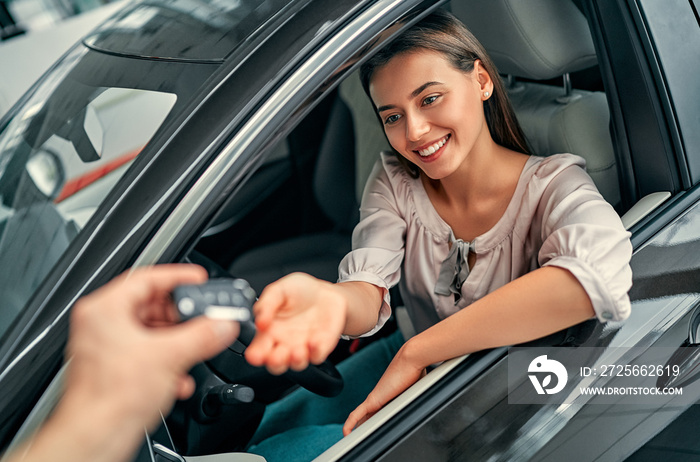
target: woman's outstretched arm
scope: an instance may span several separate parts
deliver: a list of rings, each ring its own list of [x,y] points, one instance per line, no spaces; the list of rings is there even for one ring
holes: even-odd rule
[[[479,350],[521,343],[539,338],[594,317],[593,305],[583,287],[571,273],[563,268],[548,266],[529,273],[509,283],[407,341],[398,353],[377,385],[364,402],[350,414],[343,428],[346,435],[418,380],[427,366]]]

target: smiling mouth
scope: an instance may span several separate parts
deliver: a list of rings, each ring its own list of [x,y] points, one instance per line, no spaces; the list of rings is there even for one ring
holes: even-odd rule
[[[449,134],[444,137],[438,141],[431,145],[426,148],[420,150],[414,151],[418,153],[422,157],[426,157],[430,156],[436,152],[445,145],[450,137]]]

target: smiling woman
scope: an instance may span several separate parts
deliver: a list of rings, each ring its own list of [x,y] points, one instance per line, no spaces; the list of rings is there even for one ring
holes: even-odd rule
[[[360,78],[365,91],[371,99],[370,80],[376,70],[382,68],[395,58],[394,63],[408,58],[401,55],[410,50],[421,52],[410,55],[426,55],[436,53],[442,58],[430,64],[444,66],[443,72],[447,72],[446,76],[461,71],[461,78],[468,80],[474,78],[482,80],[475,81],[480,107],[482,101],[484,116],[489,132],[496,143],[517,152],[530,153],[528,144],[513,111],[502,81],[498,78],[490,78],[498,75],[496,67],[482,46],[470,32],[459,23],[434,25],[432,29],[423,30],[416,28],[405,32],[399,40],[391,43],[371,58],[367,65],[363,66]],[[428,87],[443,84],[439,81],[431,81],[429,76],[422,75],[431,73],[432,67],[420,67],[411,72],[401,66],[401,73],[389,73],[386,83],[400,81],[396,76],[409,77],[420,81],[409,96],[416,99]],[[419,173],[403,155],[399,160],[415,175]],[[389,106],[374,100],[377,112],[380,116]],[[428,98],[431,104],[438,99],[438,95],[432,95]],[[424,23],[428,24],[431,19],[426,19]],[[398,65],[394,64],[394,72]],[[386,125],[386,117],[382,122]]]
[[[471,34],[449,13],[438,11],[419,22],[362,66],[361,77],[394,152],[383,153],[370,176],[362,200],[361,217],[353,235],[353,250],[341,261],[337,285],[298,274],[283,278],[265,288],[255,308],[259,332],[245,353],[249,362],[277,374],[323,360],[341,336],[368,336],[380,329],[390,315],[389,289],[397,283],[417,334],[404,343],[400,332],[378,341],[339,366],[350,390],[324,405],[300,391],[269,407],[253,441],[252,451],[272,460],[290,460],[290,447],[302,440],[299,461],[325,447],[340,424],[339,416],[356,406],[342,427],[345,436],[418,380],[428,366],[472,352],[536,339],[595,317],[604,322],[628,317],[631,247],[628,235],[613,208],[604,200],[583,168],[583,159],[567,153],[545,158],[530,156],[495,68]],[[462,37],[464,46],[442,47],[433,44],[458,41]]]
[[[484,144],[490,136],[488,128],[484,122],[481,108],[486,98],[485,94],[493,91],[493,82],[479,61],[475,61],[472,72],[465,73],[454,68],[439,52],[427,51],[401,54],[374,72],[369,89],[383,123],[385,132],[392,147],[407,160],[415,165],[432,180],[441,180],[453,173],[463,164],[465,156],[471,152],[476,144]],[[450,150],[457,155],[446,156],[445,161],[449,156],[449,162],[437,162],[445,152]],[[431,126],[440,126],[442,130],[434,130]],[[402,79],[395,79],[395,75],[404,75]]]

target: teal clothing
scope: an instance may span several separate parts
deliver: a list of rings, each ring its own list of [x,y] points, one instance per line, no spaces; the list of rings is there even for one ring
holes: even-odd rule
[[[386,337],[377,340],[340,363],[338,369],[344,381],[344,388],[340,395],[332,398],[325,398],[300,388],[279,401],[268,406],[261,423],[250,444],[248,452],[265,457],[268,462],[279,462],[310,461],[342,438],[342,426],[348,416],[370,393],[404,342],[402,335],[398,331]]]

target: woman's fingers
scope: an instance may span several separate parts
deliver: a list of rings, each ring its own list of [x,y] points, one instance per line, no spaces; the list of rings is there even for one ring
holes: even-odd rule
[[[301,371],[306,369],[309,365],[309,349],[302,346],[298,346],[291,349],[290,356],[290,360],[289,364],[291,369],[295,371]]]
[[[359,407],[349,415],[345,423],[344,423],[342,431],[344,436],[348,436],[355,428],[359,420],[363,414],[358,414],[360,411],[360,407]]]
[[[286,316],[300,313],[310,308],[312,304],[309,299],[310,294],[315,294],[318,281],[310,276],[299,273],[292,273],[272,283],[265,287],[254,307],[254,312],[256,320],[256,327],[260,330],[265,330],[271,326],[274,320],[282,314]]]
[[[266,361],[266,366],[269,372],[274,375],[280,375],[288,370],[290,362],[290,351],[288,346],[284,344],[277,344],[269,356]]]
[[[258,333],[249,347],[246,349],[245,356],[250,364],[258,367],[265,366],[271,374],[280,375],[290,368],[297,371],[303,370],[307,368],[309,363],[309,352],[307,347],[303,345],[288,345],[283,342],[276,341],[273,336],[266,333]]]
[[[344,436],[348,436],[354,429],[363,423],[367,420],[377,412],[378,408],[376,409],[366,401],[365,401],[352,412],[348,417],[343,427],[343,432]]]
[[[264,366],[272,373],[278,375],[289,369],[300,371],[306,369],[310,363],[319,364],[323,362],[332,351],[338,339],[323,342],[323,336],[313,331],[295,332],[296,339],[277,338],[274,332],[267,332],[258,332],[245,352],[246,359],[251,365],[260,367]]]
[[[425,368],[416,368],[404,360],[402,352],[406,353],[403,347],[392,361],[380,380],[361,405],[356,408],[349,416],[343,428],[344,435],[346,436],[357,426],[364,422],[392,400],[421,378],[425,373]]]
[[[330,354],[338,343],[338,338],[336,337],[328,338],[322,334],[319,335],[310,339],[308,346],[308,357],[310,362],[317,365],[323,363]]]
[[[246,349],[244,354],[246,359],[251,365],[259,367],[265,365],[267,358],[272,351],[275,345],[274,337],[266,333],[258,332],[253,339],[250,344]]]
[[[301,370],[307,368],[309,363],[319,364],[325,360],[335,347],[339,339],[345,322],[346,302],[343,297],[338,295],[331,284],[300,273],[293,273],[267,286],[254,307],[258,332],[246,352],[246,358],[253,365],[267,367],[270,372],[277,374],[282,373],[288,369]]]
[[[268,329],[273,322],[278,313],[284,306],[287,298],[285,293],[284,286],[278,282],[268,285],[261,294],[258,300],[254,305],[253,309],[255,317],[256,328],[260,331],[264,331]]]

